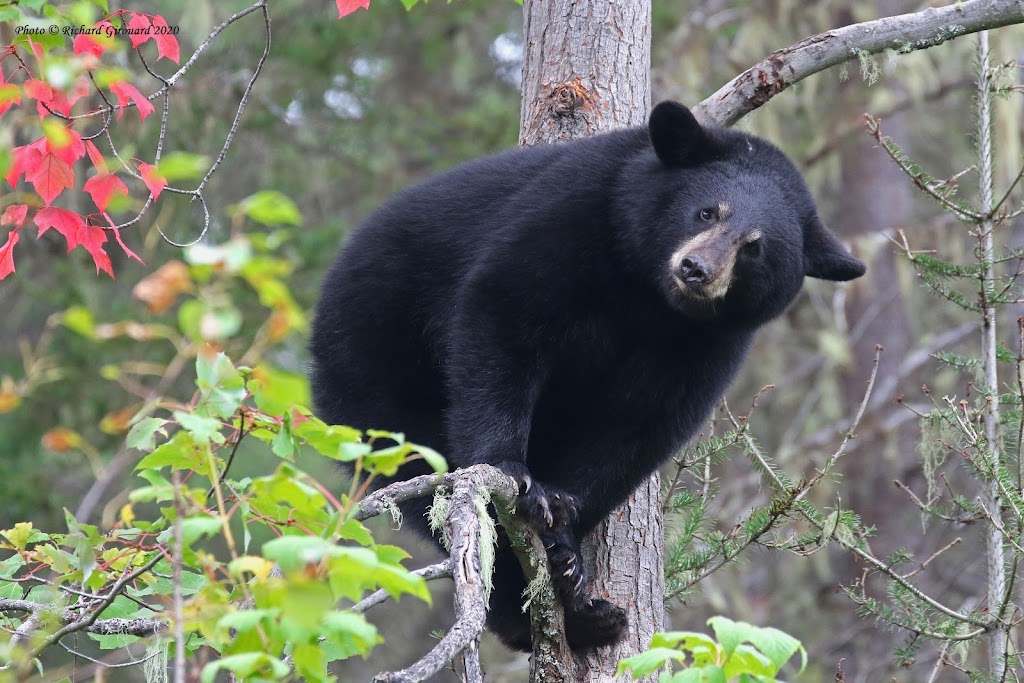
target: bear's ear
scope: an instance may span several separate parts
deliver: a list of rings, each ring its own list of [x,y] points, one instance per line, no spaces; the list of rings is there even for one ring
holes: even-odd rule
[[[674,101],[663,101],[652,110],[649,120],[649,135],[656,155],[663,164],[670,167],[690,167],[698,165],[716,156],[716,145],[688,108]]]
[[[806,276],[833,281],[848,281],[862,276],[866,271],[866,265],[852,255],[821,222],[815,214],[804,226],[804,267]]]

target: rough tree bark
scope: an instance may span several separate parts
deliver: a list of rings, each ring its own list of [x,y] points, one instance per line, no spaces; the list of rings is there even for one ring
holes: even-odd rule
[[[524,5],[524,54],[520,143],[524,145],[562,141],[623,127],[644,124],[650,105],[650,62],[651,0],[525,0]],[[615,648],[605,648],[585,658],[575,658],[569,651],[535,653],[532,664],[533,680],[545,680],[558,670],[562,677],[554,680],[612,681],[618,660],[646,649],[654,632],[663,628],[663,538],[660,508],[660,478],[656,473],[586,539],[583,556],[592,579],[591,592],[627,609],[630,625],[625,641]],[[553,656],[561,661],[543,660]]]

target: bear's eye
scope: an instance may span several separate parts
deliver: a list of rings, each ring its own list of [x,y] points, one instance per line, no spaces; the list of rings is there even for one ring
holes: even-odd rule
[[[714,219],[716,214],[715,209],[706,208],[699,211],[698,216],[701,221],[708,222]]]
[[[763,248],[760,237],[744,243],[741,249],[743,255],[752,258],[758,257],[762,254]]]

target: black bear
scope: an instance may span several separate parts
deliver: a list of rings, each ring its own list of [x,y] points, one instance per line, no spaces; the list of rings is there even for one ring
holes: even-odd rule
[[[521,483],[517,508],[540,532],[548,549],[552,576],[566,611],[566,637],[575,650],[615,643],[627,628],[623,610],[589,595],[579,553],[581,538],[698,430],[735,375],[758,327],[780,315],[798,294],[805,276],[841,281],[860,277],[866,270],[823,226],[801,174],[776,146],[745,133],[700,125],[685,106],[665,101],[652,110],[648,127],[621,130],[569,143],[513,150],[469,162],[399,193],[357,228],[326,277],[316,312],[311,341],[313,395],[317,414],[328,423],[395,430],[444,454],[453,468],[482,462],[497,466]],[[505,539],[499,541],[487,626],[512,648],[530,650],[529,623],[521,608],[524,579]],[[405,505],[406,521],[426,533],[425,500]],[[399,471],[399,480],[428,471],[420,462]]]

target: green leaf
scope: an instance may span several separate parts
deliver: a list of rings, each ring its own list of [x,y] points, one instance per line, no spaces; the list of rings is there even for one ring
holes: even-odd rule
[[[769,658],[775,669],[772,675],[776,674],[797,651],[801,654],[801,665],[799,671],[803,671],[806,667],[807,661],[807,655],[806,651],[800,642],[791,636],[775,628],[768,627],[756,629],[756,637],[751,640],[752,645]]]
[[[16,549],[20,551],[25,549],[33,532],[33,525],[29,522],[16,523],[11,529],[2,530],[0,532]]]
[[[394,598],[398,598],[402,594],[407,593],[419,598],[425,602],[430,603],[431,597],[425,581],[422,577],[414,574],[399,565],[383,565],[378,567],[372,576],[375,581]]]
[[[307,638],[316,639],[323,616],[334,606],[335,601],[329,586],[325,582],[303,578],[298,580],[294,579],[287,582],[285,598],[281,606],[281,613],[282,619],[292,623],[285,626],[304,631]],[[293,637],[298,634],[293,632]]]
[[[730,657],[739,644],[748,640],[754,627],[744,622],[736,622],[721,616],[711,617],[707,622],[713,629],[726,658]]]
[[[645,651],[620,661],[617,666],[616,675],[622,675],[629,669],[634,680],[650,675],[670,662],[686,663],[686,654],[675,649],[660,647],[653,647]]]
[[[277,191],[261,191],[249,196],[241,201],[234,209],[235,211],[265,225],[271,226],[285,224],[299,226],[302,222],[302,216],[297,206],[292,200],[282,193]]]
[[[322,622],[324,635],[326,642],[335,646],[336,651],[327,653],[329,661],[345,658],[355,655],[367,655],[375,645],[383,641],[374,626],[366,621],[362,615],[347,611],[332,611],[324,615]]]
[[[80,335],[91,339],[95,337],[95,325],[92,313],[89,309],[81,306],[73,306],[64,312],[62,321],[66,327]]]
[[[160,418],[150,417],[141,420],[133,426],[127,435],[126,440],[126,445],[130,448],[134,448],[145,451],[152,451],[155,447],[155,437],[158,432],[166,438],[167,434],[162,428],[168,421]]]
[[[77,565],[82,576],[81,580],[83,584],[88,583],[96,567],[96,553],[95,549],[88,539],[83,536],[78,536],[74,534],[76,537],[74,556],[77,560]]]
[[[287,421],[274,437],[271,443],[271,449],[274,454],[281,458],[290,460],[294,457],[295,447],[291,432],[290,425]]]
[[[106,635],[96,634],[89,634],[89,637],[95,641],[99,646],[101,650],[121,650],[129,646],[142,641],[140,637],[123,634]]]
[[[198,515],[182,519],[182,540],[185,545],[190,545],[200,538],[204,536],[208,537],[216,535],[222,528],[222,521],[216,517],[205,515]]]
[[[296,672],[302,680],[313,683],[327,683],[333,680],[328,673],[326,666],[327,661],[324,653],[318,644],[308,644],[294,644],[292,651],[292,659],[294,663]]]
[[[169,466],[174,470],[191,469],[201,474],[206,475],[208,468],[205,458],[201,457],[191,433],[187,431],[179,431],[167,442],[159,446],[136,465],[136,470],[154,469]],[[154,484],[159,487],[170,486],[169,482]]]
[[[799,641],[778,629],[756,627],[744,622],[736,622],[721,616],[717,616],[709,619],[707,624],[711,625],[726,655],[727,661],[731,657],[741,643],[749,643],[758,651],[767,657],[771,664],[771,670],[765,675],[774,676],[797,651],[803,652],[804,666],[806,662],[806,655]]]
[[[283,536],[264,543],[263,548],[263,555],[268,559],[277,563],[287,573],[301,569],[307,565],[319,563],[326,557],[333,555],[336,551],[344,550],[321,538],[310,536]],[[373,556],[374,565],[377,557]]]
[[[161,159],[159,166],[161,172],[168,182],[173,185],[181,181],[201,178],[206,173],[210,163],[209,157],[197,154],[177,151],[165,154]]]
[[[293,426],[293,435],[301,439],[320,454],[333,459],[343,461],[352,461],[371,450],[370,446],[360,442],[361,432],[350,427],[333,425],[327,425],[317,418],[310,417],[301,423]],[[355,447],[348,449],[342,449],[346,445]]]
[[[71,573],[76,566],[75,559],[71,554],[55,546],[48,544],[43,544],[34,549],[47,557],[51,568],[59,574],[64,575]]]
[[[709,636],[703,633],[686,631],[654,633],[651,643],[651,647],[664,647],[679,648],[693,651],[698,650],[717,651],[718,647],[714,640]]]
[[[723,665],[723,669],[728,679],[747,674],[772,678],[779,670],[769,658],[748,644],[740,644]]]
[[[258,408],[271,415],[278,416],[287,414],[294,405],[306,406],[310,404],[309,382],[304,375],[285,371],[265,365],[257,366],[253,374],[253,378],[249,380],[248,387]]]
[[[414,443],[413,448],[414,452],[422,456],[425,461],[433,468],[436,473],[446,473],[448,469],[447,463],[444,457],[432,449]]]
[[[286,677],[290,671],[288,665],[276,658],[261,652],[253,652],[226,656],[213,661],[204,667],[201,676],[201,683],[215,683],[218,673],[223,670],[230,671],[236,679],[247,679],[257,676],[261,678],[275,678],[280,679]]]
[[[199,354],[196,361],[197,385],[200,390],[201,398],[211,410],[212,414],[222,418],[227,418],[233,415],[245,396],[245,384],[242,376],[223,351],[215,355]]]
[[[382,544],[374,546],[374,549],[380,562],[387,564],[399,565],[401,561],[412,557],[405,549],[397,546]]]
[[[257,496],[250,500],[256,506],[271,506],[279,502],[292,510],[291,518],[309,521],[326,521],[326,499],[317,489],[301,481],[298,471],[283,463],[281,467],[273,475],[256,479],[252,487]]]
[[[362,523],[355,519],[349,519],[338,528],[338,534],[341,539],[354,541],[364,546],[369,546],[373,544],[373,538],[370,532]],[[378,551],[378,556],[380,559],[380,554]]]
[[[223,629],[225,633],[232,629],[239,632],[246,631],[254,629],[263,624],[276,618],[280,611],[279,609],[247,609],[231,612],[223,616],[217,621],[217,630]]]
[[[197,341],[201,341],[202,337],[200,329],[200,323],[203,313],[203,303],[195,299],[191,299],[184,302],[178,309],[178,325],[181,331],[192,340]]]
[[[4,560],[0,561],[0,578],[12,578],[21,570],[25,567],[25,562],[24,557],[20,554],[16,554]],[[40,545],[39,549],[51,548],[54,546],[46,545]]]
[[[716,665],[709,665],[701,667],[692,667],[676,674],[673,678],[674,683],[729,683],[722,668]]]
[[[406,462],[412,450],[411,444],[405,443],[372,451],[363,456],[364,465],[368,471],[382,474],[386,476],[392,476],[396,474],[399,467]]]
[[[212,443],[225,444],[226,438],[220,431],[222,424],[218,419],[177,410],[171,413],[182,428],[191,434],[197,444],[207,444]]]

